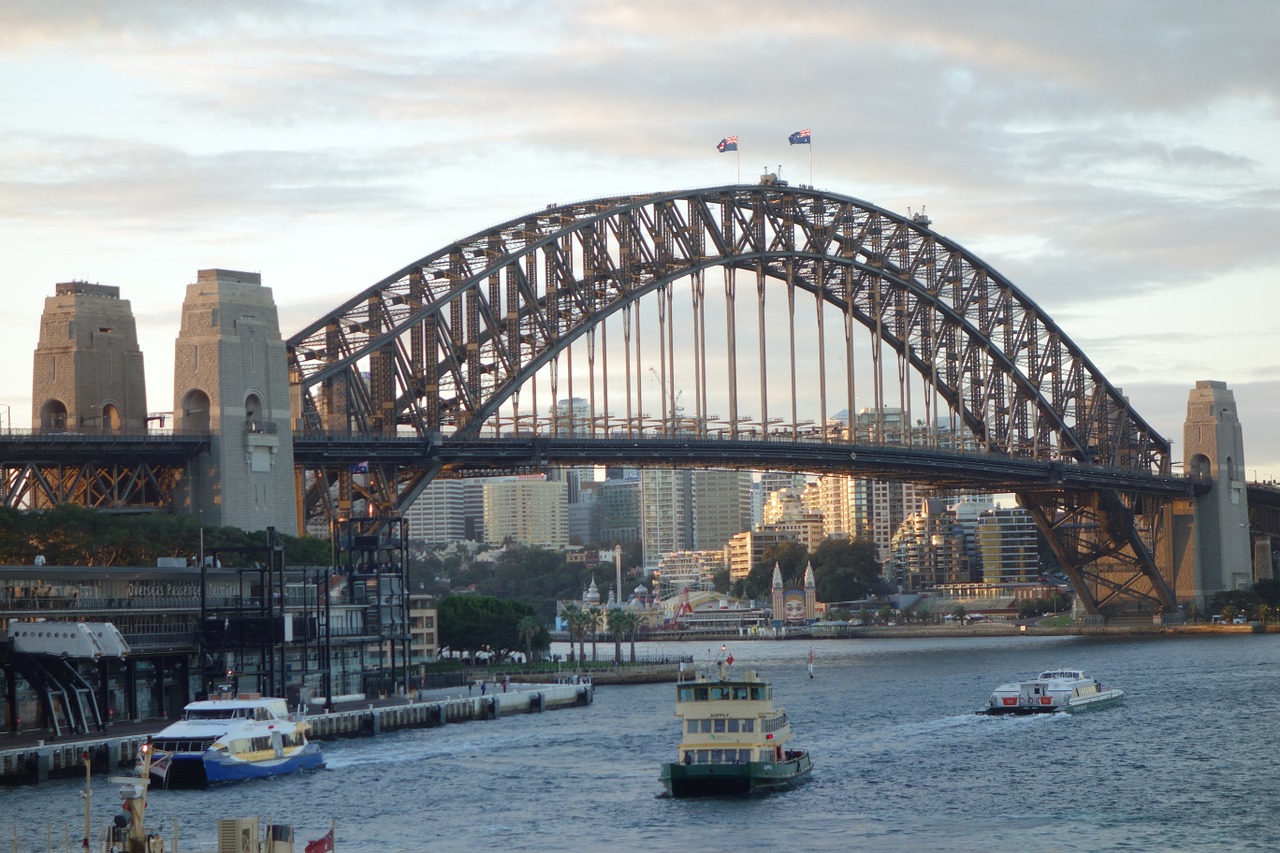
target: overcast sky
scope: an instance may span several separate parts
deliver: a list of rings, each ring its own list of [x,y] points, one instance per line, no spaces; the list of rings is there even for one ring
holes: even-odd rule
[[[1187,392],[1199,378],[1227,381],[1240,405],[1249,477],[1280,479],[1280,4],[1269,2],[908,2],[536,2],[222,0],[212,4],[57,0],[10,0],[0,5],[0,323],[0,407],[11,406],[14,427],[29,426],[32,363],[43,302],[57,282],[78,279],[120,286],[138,320],[152,411],[171,409],[173,345],[184,288],[203,267],[259,271],[279,303],[285,337],[377,280],[451,241],[554,202],[733,182],[738,159],[714,150],[722,136],[739,135],[743,182],[780,166],[785,177],[813,184],[903,213],[926,206],[936,231],[957,241],[1015,282],[1057,322],[1180,453]],[[786,144],[789,132],[811,128],[812,149]]]

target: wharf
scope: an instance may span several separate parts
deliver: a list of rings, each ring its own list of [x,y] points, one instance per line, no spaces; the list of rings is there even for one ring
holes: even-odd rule
[[[332,712],[307,713],[311,739],[318,740],[375,735],[407,728],[432,727],[472,721],[495,720],[510,714],[535,713],[587,705],[594,701],[594,686],[588,679],[576,679],[566,683],[511,683],[505,692],[501,684],[487,684],[485,695],[477,688],[459,687],[413,691],[411,696],[335,702]],[[109,773],[118,768],[133,768],[143,742],[169,724],[166,719],[111,724],[107,732],[89,736],[66,737],[54,740],[35,732],[0,737],[0,785],[25,784],[54,778],[84,775],[83,759],[87,753],[94,773]]]

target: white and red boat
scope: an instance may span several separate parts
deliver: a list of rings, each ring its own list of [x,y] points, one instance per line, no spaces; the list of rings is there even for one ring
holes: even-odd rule
[[[993,692],[987,707],[979,710],[978,714],[995,715],[1070,712],[1104,707],[1118,703],[1123,699],[1124,691],[1117,688],[1106,687],[1080,669],[1057,669],[1041,672],[1035,679],[999,685]]]

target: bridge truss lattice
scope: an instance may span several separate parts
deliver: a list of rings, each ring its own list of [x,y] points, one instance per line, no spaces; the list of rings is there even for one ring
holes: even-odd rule
[[[1171,449],[1061,329],[1011,282],[957,244],[937,234],[925,216],[902,216],[856,199],[810,188],[763,184],[611,198],[548,207],[445,246],[369,287],[288,340],[291,380],[300,392],[303,435],[419,436],[438,445],[482,435],[654,436],[894,444],[985,451],[993,458],[1037,460],[1168,478]],[[1150,553],[1160,529],[1164,497],[1100,486],[1093,490],[1018,489],[1091,611],[1122,601],[1149,610],[1169,609],[1174,600]],[[306,481],[305,508],[311,517],[400,511],[436,476],[455,474],[443,453],[433,465],[370,464],[356,477],[347,466],[317,466]]]

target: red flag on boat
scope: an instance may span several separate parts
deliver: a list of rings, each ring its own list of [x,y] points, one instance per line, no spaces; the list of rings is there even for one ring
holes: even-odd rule
[[[334,831],[332,827],[331,830],[324,836],[318,839],[308,842],[305,848],[305,853],[331,853],[334,849]]]

